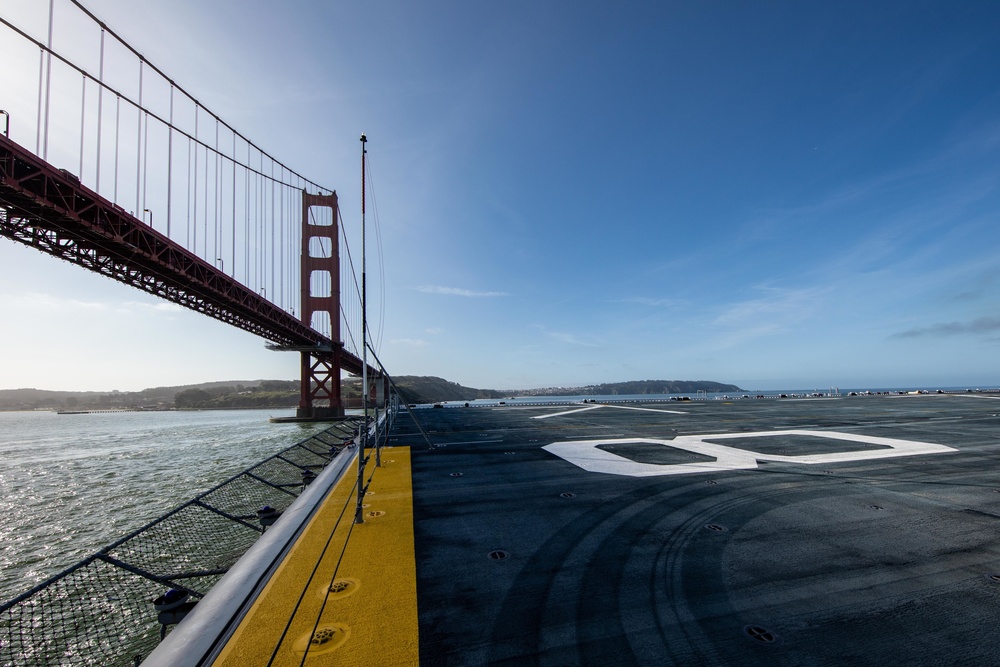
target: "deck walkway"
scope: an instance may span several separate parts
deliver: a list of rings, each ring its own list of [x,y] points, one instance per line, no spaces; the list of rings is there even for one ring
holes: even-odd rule
[[[308,647],[308,665],[342,664],[347,665],[372,664],[375,655],[379,665],[412,665],[418,663],[417,618],[410,455],[409,448],[397,447],[382,450],[382,467],[375,469],[365,507],[365,523],[353,525],[356,493],[356,475],[348,474],[334,488],[214,662],[215,667],[238,667],[269,664],[280,666],[300,665]],[[374,452],[368,470],[374,469]]]

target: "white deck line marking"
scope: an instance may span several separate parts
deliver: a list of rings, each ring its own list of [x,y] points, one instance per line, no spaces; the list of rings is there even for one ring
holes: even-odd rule
[[[438,446],[444,445],[448,446],[457,445],[478,444],[503,442],[503,438],[498,439],[482,440],[471,441],[457,442],[435,442],[431,444]]]
[[[562,416],[597,409],[605,406],[599,405],[592,405],[594,406],[589,406],[561,412],[545,415],[541,415],[530,418],[532,419],[546,419],[552,417]]]
[[[957,449],[938,444],[839,432],[796,429],[784,431],[771,431],[752,433],[730,433],[678,436],[672,440],[644,438],[609,439],[556,442],[542,448],[585,470],[592,472],[639,477],[672,475],[758,468],[757,461],[767,461],[808,464],[836,463],[950,452]],[[709,440],[783,436],[789,435],[808,436],[885,446],[889,449],[792,456],[766,454],[709,442]],[[640,463],[597,447],[602,445],[641,443],[662,445],[716,458],[716,461],[679,464],[656,464]]]
[[[660,409],[615,405],[602,405],[599,407],[605,407],[617,409],[621,409],[664,413],[677,414],[688,414],[687,412],[681,411]]]
[[[674,414],[689,414],[683,411],[667,410],[652,408],[646,408],[614,405],[602,404],[597,404],[581,408],[551,414],[532,417],[532,419],[546,419],[552,417],[562,416],[574,414],[580,412],[602,408],[608,408],[632,410],[645,411]]]
[[[529,410],[539,410],[550,409],[556,406],[548,405],[516,405],[508,404],[504,406],[492,406],[488,405],[484,407],[497,411],[500,410],[506,411]]]

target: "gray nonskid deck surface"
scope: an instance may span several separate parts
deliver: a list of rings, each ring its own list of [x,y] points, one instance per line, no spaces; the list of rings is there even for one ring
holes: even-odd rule
[[[417,413],[434,446],[429,449],[401,419],[396,443],[413,443],[413,479],[421,660],[426,664],[655,665],[1000,664],[1000,583],[989,576],[1000,572],[1000,401],[932,395],[905,397],[860,397],[826,401],[715,401],[651,405],[687,414],[603,408],[532,420],[573,407],[429,409]],[[954,452],[811,465],[763,461],[754,469],[638,478],[589,472],[541,448],[555,442],[638,438],[670,440],[680,435],[807,429],[948,445]],[[880,449],[875,445],[832,441],[807,435],[716,441],[769,454],[793,455]],[[604,445],[605,449],[639,462],[678,465],[700,458],[682,450],[634,443]],[[511,555],[500,561],[487,556],[499,549]]]

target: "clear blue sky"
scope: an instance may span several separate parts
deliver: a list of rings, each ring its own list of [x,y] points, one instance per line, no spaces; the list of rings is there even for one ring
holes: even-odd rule
[[[1000,381],[1000,4],[992,2],[340,2],[200,0],[89,0],[86,5],[217,113],[289,165],[339,192],[346,224],[360,225],[358,135],[367,132],[383,239],[386,309],[381,355],[393,374],[436,375],[475,387],[520,388],[647,379],[711,379],[753,389],[781,388],[994,385]],[[213,380],[296,377],[297,358],[264,350],[262,341],[0,238],[0,387],[118,390]]]

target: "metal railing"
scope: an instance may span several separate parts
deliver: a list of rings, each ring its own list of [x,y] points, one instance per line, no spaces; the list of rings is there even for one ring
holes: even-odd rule
[[[179,621],[260,537],[272,519],[290,506],[317,471],[327,465],[355,435],[363,420],[359,417],[347,419],[284,450],[221,483],[21,595],[0,606],[0,665],[7,667],[65,665],[131,666],[137,664],[157,646],[169,626]],[[169,603],[182,598],[180,606]]]

